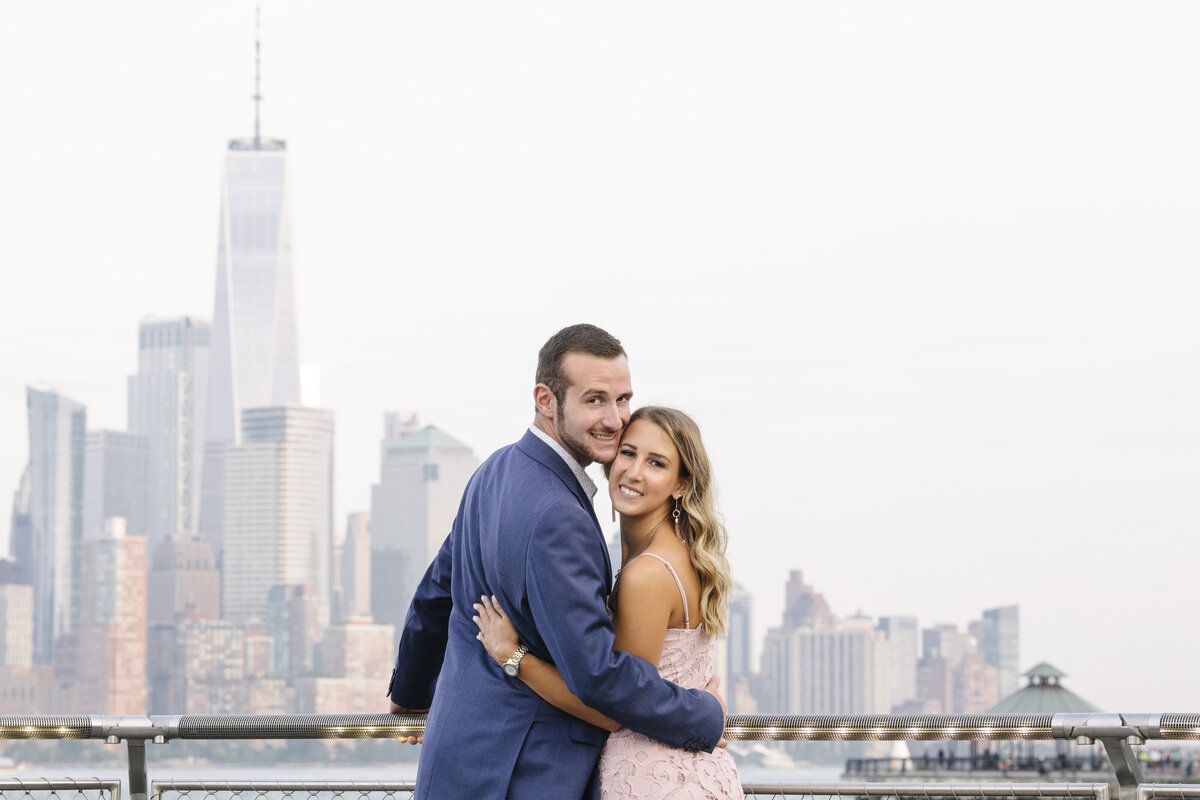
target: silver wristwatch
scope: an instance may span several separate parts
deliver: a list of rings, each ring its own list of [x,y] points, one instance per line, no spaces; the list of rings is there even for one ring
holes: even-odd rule
[[[511,657],[504,663],[502,667],[506,675],[514,678],[518,676],[520,663],[524,656],[528,653],[529,649],[527,645],[520,645]]]

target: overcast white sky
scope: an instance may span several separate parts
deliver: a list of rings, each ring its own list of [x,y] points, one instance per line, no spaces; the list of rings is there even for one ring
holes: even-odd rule
[[[778,623],[787,571],[801,568],[840,614],[916,614],[923,624],[965,622],[987,606],[1021,604],[1022,668],[1047,659],[1068,673],[1067,685],[1107,711],[1188,711],[1199,707],[1196,571],[1200,563],[1200,333],[1196,321],[1200,163],[1200,5],[1184,2],[443,3],[275,3],[263,4],[263,134],[287,139],[291,156],[301,358],[323,370],[323,401],[337,413],[337,515],[368,509],[385,409],[412,409],[486,456],[529,423],[535,350],[561,325],[592,320],[622,338],[631,356],[637,403],[668,402],[694,413],[706,434],[720,484],[736,578],[756,592],[759,629]],[[145,315],[212,314],[220,172],[226,140],[252,132],[254,3],[218,0],[201,4],[8,3],[0,29],[0,269],[0,498],[13,490],[28,456],[24,384],[53,385],[88,406],[90,427],[124,428],[125,377],[135,371],[137,321]],[[7,502],[0,507],[0,547],[8,533]]]

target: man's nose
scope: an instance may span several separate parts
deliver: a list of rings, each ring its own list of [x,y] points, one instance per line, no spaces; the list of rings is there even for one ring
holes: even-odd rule
[[[615,403],[610,403],[605,406],[604,414],[602,421],[607,429],[615,432],[620,431],[623,425],[619,409]]]

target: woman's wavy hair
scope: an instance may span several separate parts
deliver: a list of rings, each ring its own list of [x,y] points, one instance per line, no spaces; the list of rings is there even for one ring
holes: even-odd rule
[[[645,420],[658,426],[674,444],[680,456],[679,475],[688,481],[680,502],[679,533],[688,547],[691,562],[699,577],[701,621],[709,637],[726,633],[728,614],[727,605],[732,587],[731,570],[726,556],[727,536],[723,523],[715,507],[715,491],[711,465],[697,425],[691,417],[677,409],[660,406],[644,406],[633,413],[626,428],[639,420]]]

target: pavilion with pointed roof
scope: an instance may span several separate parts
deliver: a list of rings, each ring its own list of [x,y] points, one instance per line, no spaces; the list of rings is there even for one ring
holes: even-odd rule
[[[1027,685],[1003,699],[996,705],[988,710],[987,714],[1035,714],[1058,713],[1092,713],[1100,710],[1063,686],[1061,680],[1067,674],[1046,662],[1041,662],[1022,674],[1029,679]]]
[[[388,451],[407,450],[471,450],[468,446],[457,440],[440,429],[433,425],[428,425],[417,431],[403,435],[399,438],[386,442],[385,446]]]

